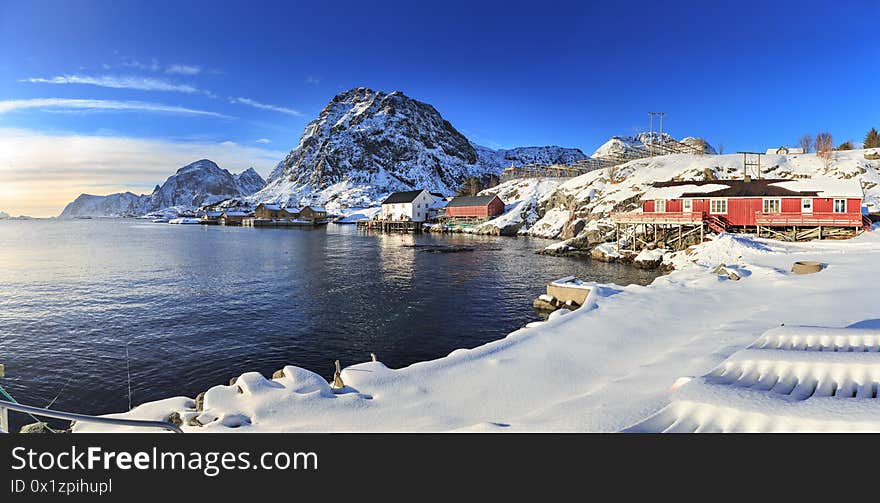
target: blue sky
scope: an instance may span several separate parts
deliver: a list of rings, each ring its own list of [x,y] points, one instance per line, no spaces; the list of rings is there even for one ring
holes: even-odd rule
[[[676,136],[700,135],[729,152],[792,143],[804,132],[830,131],[836,139],[861,141],[867,128],[880,126],[878,34],[880,2],[869,0],[834,2],[407,2],[145,2],[0,0],[0,141],[19,150],[0,158],[0,180],[17,182],[18,189],[0,189],[0,210],[29,207],[21,201],[35,201],[25,183],[50,184],[56,201],[33,206],[33,214],[55,214],[79,192],[148,191],[185,162],[208,156],[235,173],[253,164],[263,174],[296,144],[304,127],[337,92],[356,86],[399,91],[434,105],[452,124],[475,142],[494,147],[554,144],[592,151],[612,135],[629,135],[648,128],[648,111],[666,111],[665,129]]]

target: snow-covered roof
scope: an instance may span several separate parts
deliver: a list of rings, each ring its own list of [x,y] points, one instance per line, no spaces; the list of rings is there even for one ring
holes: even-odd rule
[[[282,209],[280,204],[273,204],[261,203],[261,206],[270,211],[279,211]]]
[[[322,207],[316,206],[306,206],[296,212],[300,212],[305,209],[308,208],[315,212],[325,212],[326,214],[326,209]]]
[[[818,197],[837,197],[860,198],[864,196],[860,180],[857,178],[844,179],[825,177],[793,180],[772,183],[774,185],[785,189],[803,192],[816,192]]]
[[[646,190],[642,199],[652,200],[661,199],[674,199],[681,198],[684,193],[709,193],[725,189],[729,186],[718,183],[713,183],[699,184],[695,183],[685,183],[680,185],[666,186],[654,186]]]
[[[863,193],[860,182],[857,178],[843,179],[821,177],[806,179],[770,179],[699,181],[657,182],[645,192],[643,199],[668,199],[714,197],[834,197],[863,198]]]
[[[241,211],[227,211],[223,213],[228,217],[230,216],[235,217],[243,217],[248,216],[251,214],[249,212]]]

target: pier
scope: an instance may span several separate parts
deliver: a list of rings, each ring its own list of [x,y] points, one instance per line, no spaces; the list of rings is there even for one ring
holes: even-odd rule
[[[357,229],[367,231],[395,232],[412,233],[420,233],[423,229],[423,222],[405,221],[381,220],[361,220],[357,222]]]

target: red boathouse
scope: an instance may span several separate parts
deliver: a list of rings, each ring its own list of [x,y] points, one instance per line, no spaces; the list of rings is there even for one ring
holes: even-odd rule
[[[614,222],[619,225],[643,225],[645,234],[653,231],[655,236],[668,237],[667,228],[676,227],[680,236],[684,225],[689,234],[698,227],[700,236],[707,230],[717,232],[732,230],[755,232],[761,235],[792,241],[809,239],[852,236],[870,228],[870,222],[861,210],[864,195],[858,179],[747,179],[734,180],[679,181],[657,182],[642,197],[642,212],[618,213],[611,215]]]

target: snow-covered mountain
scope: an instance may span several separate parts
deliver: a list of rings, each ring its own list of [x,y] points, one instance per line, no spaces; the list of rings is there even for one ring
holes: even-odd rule
[[[649,132],[644,132],[633,136],[614,136],[607,141],[596,150],[592,155],[593,158],[609,157],[631,152],[642,151],[650,145],[653,144],[675,141],[673,137],[667,133]],[[705,147],[705,154],[716,154],[716,150],[706,141],[697,137],[686,137],[679,141],[697,148]]]
[[[433,106],[408,97],[399,91],[386,93],[361,87],[339,93],[306,127],[298,144],[270,175],[266,187],[251,198],[252,202],[279,202],[297,206],[305,204],[322,204],[331,209],[372,206],[391,191],[423,188],[447,194],[454,193],[467,177],[499,172],[510,164],[566,162],[587,157],[580,150],[555,147],[530,147],[505,150],[495,150],[475,145],[443,118]]]
[[[522,147],[496,150],[474,144],[480,164],[490,172],[497,172],[506,167],[530,164],[571,164],[589,157],[579,149],[554,146]]]
[[[191,211],[204,205],[231,198],[248,196],[261,189],[266,183],[253,168],[234,175],[218,166],[213,161],[202,159],[181,168],[161,185],[157,185],[152,194],[138,195],[129,192],[100,196],[83,194],[66,206],[59,218],[71,218],[83,216],[107,216],[111,217],[138,216],[153,212],[168,212]]]
[[[117,217],[138,216],[148,212],[149,195],[138,195],[128,192],[103,196],[87,194],[82,194],[64,208],[59,218],[71,218],[88,216],[93,217],[98,216]]]

